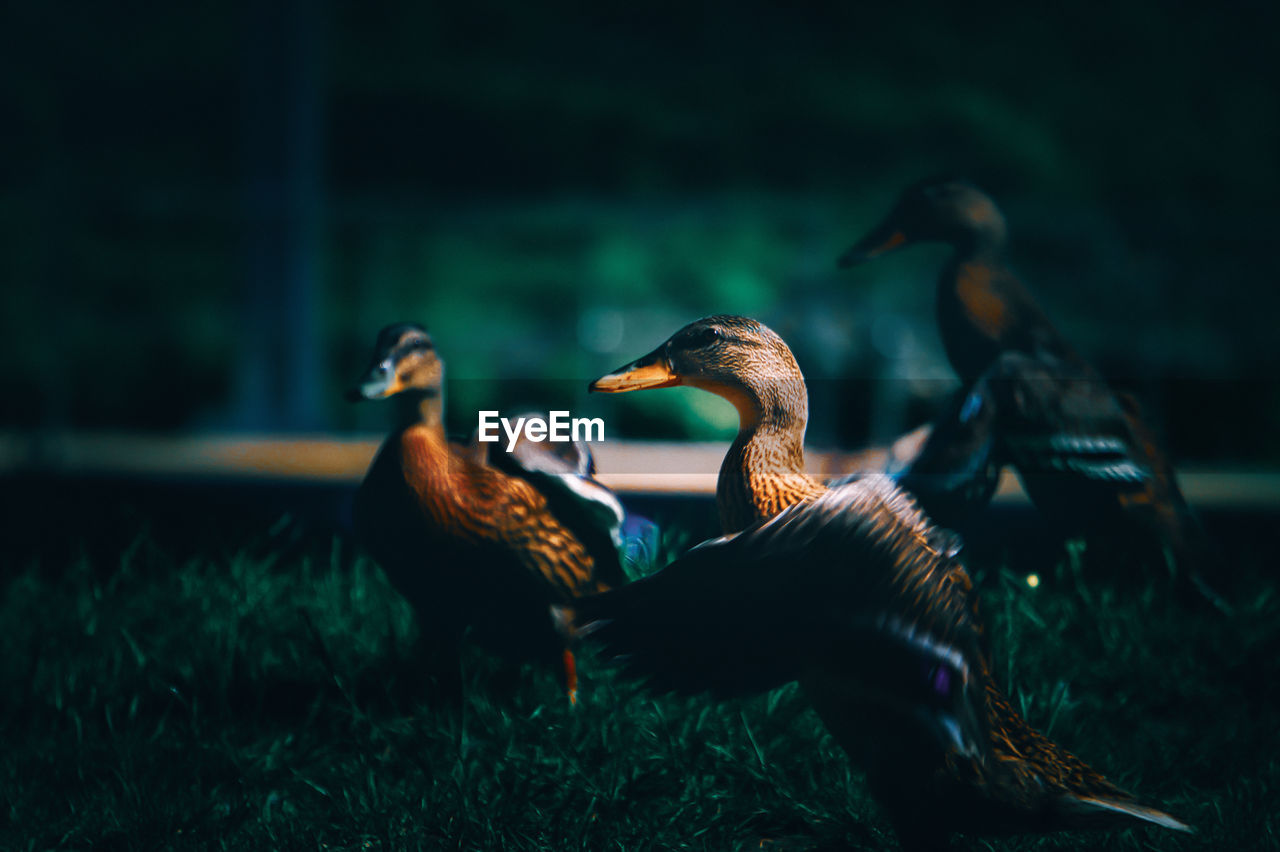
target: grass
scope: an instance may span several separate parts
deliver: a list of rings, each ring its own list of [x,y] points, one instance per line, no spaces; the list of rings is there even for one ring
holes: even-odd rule
[[[721,703],[650,696],[585,658],[580,702],[571,708],[549,674],[527,670],[513,681],[477,651],[467,657],[468,694],[460,716],[435,709],[410,660],[413,616],[372,564],[337,543],[284,552],[249,536],[226,552],[181,560],[146,535],[113,558],[80,558],[63,565],[34,563],[8,577],[1,604],[0,849],[581,849],[893,848],[896,844],[861,780],[792,686],[752,700]],[[1200,828],[1192,838],[1153,830],[988,841],[960,839],[956,848],[1247,849],[1277,844],[1280,767],[1276,719],[1280,601],[1259,571],[1240,579],[1239,613],[1230,621],[1181,608],[1155,580],[1133,590],[1087,579],[1066,559],[1034,588],[997,566],[978,566],[999,671],[1029,719],[1126,786]]]

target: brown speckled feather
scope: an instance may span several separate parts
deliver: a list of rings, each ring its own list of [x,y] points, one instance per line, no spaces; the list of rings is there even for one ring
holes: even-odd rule
[[[824,486],[803,472],[803,457],[795,458],[796,447],[802,443],[788,435],[760,430],[743,430],[731,446],[722,463],[717,486],[717,503],[720,514],[722,530],[729,532],[740,530],[756,520],[772,516],[792,505],[812,500],[826,491]]]
[[[441,535],[509,551],[527,569],[534,572],[566,598],[601,590],[601,584],[593,573],[593,559],[582,544],[550,513],[547,498],[527,482],[489,467],[477,465],[468,458],[442,455],[439,440],[423,427],[406,432],[401,439],[402,468],[407,483],[413,490],[425,515]]]

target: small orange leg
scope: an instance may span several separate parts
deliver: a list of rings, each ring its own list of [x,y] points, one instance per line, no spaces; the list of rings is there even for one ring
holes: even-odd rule
[[[577,695],[577,684],[576,661],[572,651],[566,648],[563,652],[563,662],[565,679],[568,695],[571,705],[576,705]]]

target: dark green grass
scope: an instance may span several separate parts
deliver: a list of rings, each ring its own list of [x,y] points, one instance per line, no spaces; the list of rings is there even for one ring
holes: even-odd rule
[[[145,537],[111,564],[33,565],[8,580],[2,602],[3,750],[0,754],[0,848],[611,849],[877,848],[897,845],[860,779],[792,686],[754,700],[723,703],[649,696],[584,659],[581,701],[570,708],[549,674],[526,671],[513,681],[478,652],[467,655],[468,693],[460,718],[434,708],[411,658],[412,616],[371,563],[341,554],[279,557],[247,540],[239,554],[177,562]],[[1136,590],[1083,580],[1065,559],[1036,589],[995,567],[979,567],[1000,676],[1031,721],[1120,782],[1200,828],[1193,838],[1152,830],[991,841],[990,848],[1241,849],[1275,844],[1280,787],[1276,644],[1280,605],[1262,574],[1241,580],[1240,611],[1231,622],[1177,605],[1156,580]],[[957,848],[989,848],[985,840],[960,841]]]

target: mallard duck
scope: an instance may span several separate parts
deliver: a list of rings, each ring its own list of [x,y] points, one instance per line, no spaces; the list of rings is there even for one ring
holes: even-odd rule
[[[722,463],[717,484],[717,502],[724,531],[737,531],[758,518],[770,516],[795,503],[814,498],[824,492],[822,484],[804,473],[803,445],[808,415],[807,393],[803,377],[789,347],[770,328],[744,317],[722,315],[709,317],[687,325],[651,353],[589,384],[592,392],[618,393],[643,389],[687,385],[709,391],[733,403],[739,415],[739,430]]]
[[[917,243],[943,242],[955,249],[939,280],[936,298],[937,318],[947,358],[965,385],[977,379],[1001,353],[1010,350],[1049,355],[1087,376],[1093,373],[1084,360],[1067,343],[1005,260],[1007,228],[1003,215],[987,195],[966,181],[948,179],[924,181],[905,190],[885,220],[840,257],[839,266],[850,267]]]
[[[620,505],[601,484],[530,456],[513,456],[501,469],[488,463],[485,444],[453,445],[446,438],[443,422],[443,365],[425,328],[404,322],[384,328],[378,336],[371,365],[349,397],[355,400],[392,398],[397,407],[396,426],[380,448],[355,498],[355,535],[382,566],[394,586],[413,605],[432,668],[446,694],[459,691],[458,649],[464,633],[507,659],[561,665],[571,698],[576,687],[573,659],[548,617],[547,606],[621,585],[626,580],[605,518],[619,519]],[[574,504],[594,499],[606,504],[592,509]]]
[[[1174,470],[1139,405],[1131,395],[1114,392],[1101,377],[1064,339],[1005,261],[1007,226],[994,201],[972,184],[954,179],[919,183],[904,192],[886,219],[840,258],[840,266],[851,266],[916,243],[943,242],[954,250],[938,281],[936,315],[947,357],[964,385],[926,450],[931,460],[921,472],[934,475],[946,466],[952,487],[964,469],[984,476],[1006,462],[1013,465],[1033,502],[1068,535],[1140,531],[1144,538],[1169,551],[1190,581],[1215,605],[1226,606],[1200,579],[1209,545],[1176,482]],[[992,404],[994,415],[973,423],[958,421],[959,413]],[[978,430],[991,428],[994,440],[975,439]],[[968,492],[979,501],[991,490],[979,487]],[[950,445],[958,437],[975,455],[966,459],[966,447]]]
[[[741,317],[711,317],[688,325],[651,354],[592,383],[591,388],[618,392],[685,383],[723,395],[737,405],[743,426],[723,469],[717,495],[728,536],[700,545],[655,575],[604,595],[583,598],[557,613],[569,632],[600,644],[630,672],[660,690],[728,696],[753,694],[796,679],[835,738],[862,769],[907,848],[930,848],[954,832],[1005,833],[1150,823],[1188,831],[1181,821],[1143,805],[1027,724],[1004,697],[992,676],[970,577],[958,558],[958,537],[932,525],[910,497],[885,476],[869,477],[828,490],[803,475],[803,427],[808,403],[803,378],[783,341],[763,325]],[[762,431],[785,451],[749,453],[765,422],[788,425]]]

